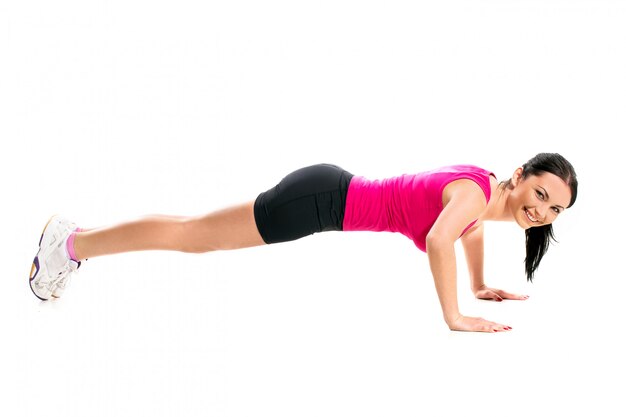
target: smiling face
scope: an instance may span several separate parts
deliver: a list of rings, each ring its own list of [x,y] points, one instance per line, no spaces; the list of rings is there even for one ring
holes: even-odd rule
[[[544,172],[540,175],[531,175],[526,178],[522,178],[522,168],[518,168],[513,175],[511,183],[513,187],[508,199],[507,205],[515,220],[523,229],[540,226],[552,223],[565,209],[570,203],[572,194],[569,186],[559,177],[551,173]]]

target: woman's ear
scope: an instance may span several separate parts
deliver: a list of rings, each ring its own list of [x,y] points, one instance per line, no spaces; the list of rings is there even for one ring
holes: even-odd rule
[[[522,177],[523,169],[522,167],[518,167],[514,172],[511,178],[511,185],[514,187],[518,185],[521,181]]]

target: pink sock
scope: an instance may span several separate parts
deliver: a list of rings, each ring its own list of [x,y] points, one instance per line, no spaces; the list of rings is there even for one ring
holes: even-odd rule
[[[78,263],[78,260],[75,253],[74,247],[74,243],[76,232],[73,232],[67,240],[66,245],[67,252],[71,260],[73,260]],[[78,233],[82,229],[76,229]]]

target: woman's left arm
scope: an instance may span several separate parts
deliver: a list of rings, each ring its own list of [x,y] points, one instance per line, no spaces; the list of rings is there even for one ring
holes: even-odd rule
[[[464,234],[461,238],[469,273],[471,285],[471,289],[474,294],[485,286],[484,281],[483,269],[484,263],[484,244],[483,225],[481,224],[469,233]]]
[[[483,226],[482,224],[475,229],[461,237],[467,263],[471,284],[471,289],[475,296],[480,299],[486,299],[498,301],[505,299],[525,300],[529,296],[509,293],[505,291],[493,288],[487,287],[484,282],[484,241]]]

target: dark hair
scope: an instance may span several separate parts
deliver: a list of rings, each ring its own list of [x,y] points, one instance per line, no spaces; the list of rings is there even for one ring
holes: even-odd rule
[[[571,207],[576,201],[578,184],[576,174],[574,168],[564,157],[557,153],[539,153],[528,161],[522,166],[522,178],[525,179],[530,176],[539,176],[546,172],[551,173],[559,177],[570,187],[571,193],[571,199],[567,208]],[[525,230],[526,238],[526,248],[525,269],[528,281],[532,282],[534,274],[541,260],[547,251],[551,240],[556,242],[551,224],[542,226],[534,227]],[[500,183],[506,188],[510,187],[511,179]]]

